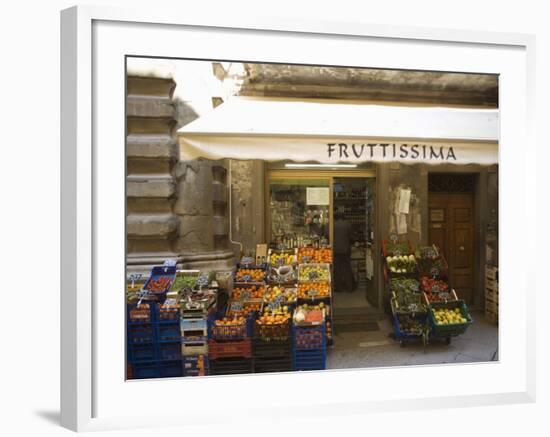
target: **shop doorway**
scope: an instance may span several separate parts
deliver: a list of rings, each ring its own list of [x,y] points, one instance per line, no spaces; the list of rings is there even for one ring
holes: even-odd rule
[[[266,215],[267,242],[274,247],[296,247],[304,245],[318,245],[327,244],[333,248],[340,243],[339,225],[335,225],[336,217],[340,212],[343,220],[348,223],[350,228],[349,255],[335,253],[333,267],[333,297],[334,313],[336,317],[364,315],[379,312],[379,296],[376,273],[378,262],[376,222],[376,181],[374,171],[271,170],[268,174],[266,186],[267,211]]]
[[[429,210],[428,214],[429,226],[429,243],[437,245],[447,259],[449,266],[449,280],[451,285],[455,290],[460,298],[470,305],[473,303],[475,285],[477,256],[475,250],[475,222],[476,218],[475,209],[475,174],[429,174]]]

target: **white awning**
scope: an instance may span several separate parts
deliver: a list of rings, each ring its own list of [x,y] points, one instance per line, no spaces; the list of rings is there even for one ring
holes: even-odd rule
[[[477,109],[376,105],[360,103],[336,103],[332,101],[249,98],[238,97],[227,101],[209,113],[179,129],[180,160],[190,160],[198,158],[217,159],[257,159],[269,161],[291,160],[297,162],[311,161],[325,164],[398,161],[412,163],[449,163],[462,164],[475,163],[487,165],[498,163],[498,109]]]

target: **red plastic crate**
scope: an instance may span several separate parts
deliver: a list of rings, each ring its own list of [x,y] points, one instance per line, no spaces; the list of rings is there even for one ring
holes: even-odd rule
[[[234,357],[251,358],[252,356],[252,346],[251,339],[245,339],[247,340],[236,341],[222,342],[218,342],[214,340],[209,340],[209,359],[230,358]]]

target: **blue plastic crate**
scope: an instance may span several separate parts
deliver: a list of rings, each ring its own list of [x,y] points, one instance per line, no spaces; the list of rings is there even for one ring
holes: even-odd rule
[[[181,358],[180,360],[163,361],[158,364],[159,372],[159,377],[179,377],[183,376],[183,370]]]
[[[326,349],[326,327],[324,321],[323,323],[316,325],[293,326],[293,334],[294,348],[297,350]]]
[[[294,370],[322,370],[326,369],[326,348],[324,349],[296,350],[294,351],[293,358],[293,362]]]
[[[152,268],[149,278],[145,284],[143,288],[148,290],[152,281],[160,279],[162,277],[167,277],[169,280],[164,290],[162,291],[152,292],[153,295],[160,296],[165,295],[170,290],[175,279],[176,271],[176,266],[156,266]]]
[[[169,322],[158,323],[156,327],[157,337],[157,342],[164,342],[179,341],[181,338],[180,326],[179,322],[173,322],[167,323]]]
[[[155,329],[153,324],[129,324],[127,333],[128,339],[128,343],[130,344],[153,343],[155,340]]]
[[[135,363],[139,362],[157,360],[157,349],[155,344],[149,343],[151,344],[133,344],[129,345],[128,356],[128,361]]]
[[[133,379],[158,378],[160,377],[160,369],[157,362],[148,362],[144,363],[133,363]]]
[[[158,346],[159,354],[159,360],[181,360],[181,345],[179,341],[178,342],[168,343],[163,343]]]

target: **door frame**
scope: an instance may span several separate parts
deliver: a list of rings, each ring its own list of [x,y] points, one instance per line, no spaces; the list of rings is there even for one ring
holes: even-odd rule
[[[379,252],[379,215],[380,199],[378,181],[377,167],[370,169],[348,169],[344,170],[340,169],[336,170],[316,169],[266,169],[264,182],[265,214],[264,241],[270,243],[271,233],[270,212],[269,199],[270,185],[269,183],[271,179],[325,179],[329,180],[330,200],[329,216],[330,226],[330,245],[332,248],[333,240],[333,226],[334,222],[333,217],[333,190],[334,178],[369,178],[374,179],[375,185],[375,197],[374,232],[375,236],[372,249],[373,253],[373,269],[374,277],[373,286],[377,293],[377,300],[378,306],[373,309],[377,313],[383,313],[383,306],[382,295],[379,284],[380,284],[379,265],[380,261]]]
[[[486,241],[484,227],[487,222],[488,211],[483,207],[482,199],[487,197],[487,187],[488,167],[482,167],[474,164],[461,166],[443,165],[433,169],[428,169],[426,183],[428,183],[429,174],[472,174],[474,177],[474,189],[473,193],[474,197],[474,248],[473,252],[474,256],[474,289],[472,298],[473,302],[471,306],[474,309],[479,309],[483,307],[484,275],[481,273],[484,272],[485,249]],[[427,217],[429,217],[429,210],[430,194],[429,187],[427,187]],[[428,238],[429,232],[427,228],[426,238]],[[428,220],[426,220],[426,225],[429,225]]]

